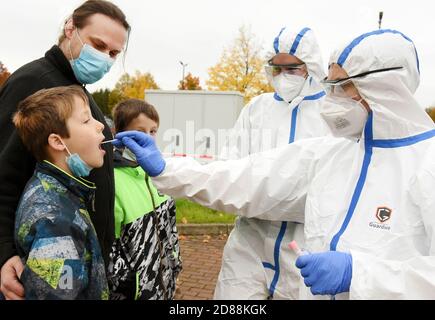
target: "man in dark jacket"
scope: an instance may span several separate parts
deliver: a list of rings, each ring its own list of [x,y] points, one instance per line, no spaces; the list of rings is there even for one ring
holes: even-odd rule
[[[23,267],[14,246],[14,230],[15,212],[21,195],[26,183],[32,175],[35,168],[35,160],[24,146],[17,134],[11,120],[18,103],[23,99],[41,89],[76,84],[81,84],[89,99],[92,114],[95,119],[105,124],[104,135],[110,140],[112,136],[101,111],[84,85],[96,82],[108,72],[118,54],[122,52],[127,41],[130,28],[122,11],[112,3],[100,0],[89,0],[76,9],[66,23],[58,45],[53,46],[42,58],[25,65],[12,74],[0,91],[0,126],[2,133],[0,141],[0,243],[1,291],[7,299],[20,299],[25,295],[18,279]],[[113,154],[111,146],[105,145],[106,154],[103,167],[92,171],[88,179],[96,184],[96,213],[91,217],[97,233],[105,262],[107,263],[110,249],[114,239],[114,195]]]

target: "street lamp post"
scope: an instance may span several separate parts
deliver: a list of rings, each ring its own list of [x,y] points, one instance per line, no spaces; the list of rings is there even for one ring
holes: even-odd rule
[[[186,89],[185,88],[185,67],[189,64],[185,63],[184,63],[181,61],[178,62],[182,65],[182,90]]]
[[[381,28],[383,15],[383,11],[380,11],[379,13],[379,17],[378,26],[380,30]]]

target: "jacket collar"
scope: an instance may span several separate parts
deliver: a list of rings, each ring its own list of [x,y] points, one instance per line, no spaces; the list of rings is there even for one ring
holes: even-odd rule
[[[38,162],[36,166],[36,171],[52,176],[54,178],[71,192],[78,197],[84,199],[82,200],[88,201],[93,198],[96,188],[95,184],[91,182],[79,177],[75,177],[69,174],[60,168],[45,159],[43,162]]]
[[[128,168],[125,172],[136,178],[143,179],[144,177],[147,181],[149,177],[145,171],[136,163],[122,157],[122,150],[117,148],[114,151],[114,167],[117,168]]]
[[[114,167],[117,168],[124,167],[137,168],[138,166],[138,164],[122,157],[122,150],[117,148],[116,148],[114,152]]]
[[[63,75],[74,83],[80,85],[81,85],[77,80],[72,69],[70,62],[67,57],[66,57],[62,51],[59,46],[55,45],[52,48],[45,53],[45,58],[59,70]]]

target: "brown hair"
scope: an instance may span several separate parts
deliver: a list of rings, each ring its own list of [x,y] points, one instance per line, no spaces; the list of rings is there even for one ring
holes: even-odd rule
[[[119,7],[112,3],[108,1],[102,0],[88,0],[82,4],[82,5],[75,9],[72,15],[73,25],[80,29],[84,28],[88,23],[88,18],[95,14],[102,14],[120,23],[129,33],[131,28],[129,24],[126,19],[125,15]],[[65,35],[63,32],[58,41],[59,45],[65,38]]]
[[[159,116],[157,110],[150,104],[145,101],[138,99],[127,99],[116,106],[112,112],[115,125],[116,132],[120,132],[124,131],[126,127],[130,124],[130,122],[136,118],[141,114],[143,114],[150,119],[154,121],[159,125]]]
[[[23,143],[38,161],[42,161],[47,157],[46,152],[46,148],[48,144],[48,138],[50,134],[54,133],[58,134],[62,137],[69,138],[69,133],[66,124],[67,119],[71,116],[75,103],[74,97],[82,99],[85,103],[89,103],[88,98],[80,86],[74,85],[73,86],[59,87],[41,90],[28,97],[19,103],[17,110],[13,117],[13,122]]]

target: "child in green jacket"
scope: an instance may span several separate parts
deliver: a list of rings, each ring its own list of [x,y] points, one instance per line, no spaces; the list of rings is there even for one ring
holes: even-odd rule
[[[181,268],[180,253],[176,223],[176,210],[174,200],[167,196],[160,194],[146,174],[129,154],[127,149],[123,150],[116,149],[114,154],[115,178],[115,240],[111,255],[108,276],[111,299],[140,299],[144,300],[173,299],[175,292],[176,280]],[[159,116],[154,107],[142,100],[130,99],[116,105],[113,114],[116,132],[131,130],[137,130],[155,136],[159,125]]]

